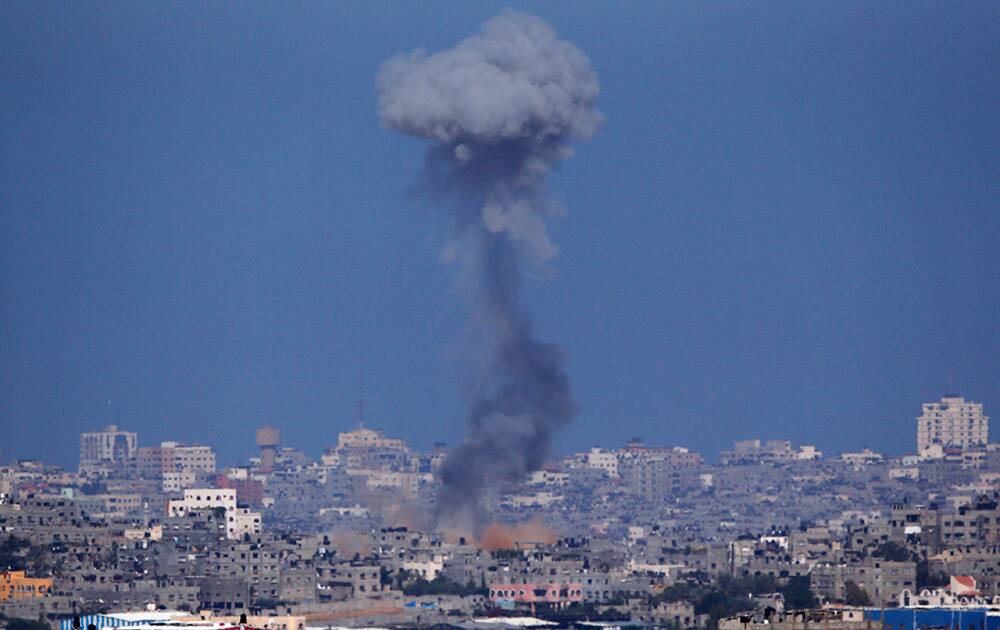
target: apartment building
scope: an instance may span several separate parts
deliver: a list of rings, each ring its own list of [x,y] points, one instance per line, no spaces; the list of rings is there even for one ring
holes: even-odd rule
[[[811,572],[811,581],[812,589],[817,595],[836,601],[843,601],[846,596],[846,584],[852,582],[865,591],[871,599],[873,605],[880,606],[896,601],[903,590],[914,590],[916,583],[916,564],[912,562],[897,562],[871,558],[859,563],[821,563],[816,565]]]
[[[241,539],[247,535],[255,535],[261,533],[261,513],[238,507],[236,501],[236,489],[227,488],[185,489],[183,499],[169,500],[168,505],[168,514],[172,517],[180,517],[197,510],[208,510],[221,509],[225,511],[226,533],[228,539]]]
[[[203,488],[201,489],[185,489],[183,499],[170,500],[168,504],[168,515],[173,516],[181,516],[192,510],[221,508],[228,511],[236,509],[236,489]]]
[[[99,431],[81,433],[80,438],[80,447],[79,470],[80,474],[89,476],[96,475],[106,475],[116,468],[125,466],[136,456],[137,440],[137,434],[133,432],[120,431],[116,424],[112,424]]]
[[[136,468],[140,476],[146,479],[161,480],[163,492],[176,492],[193,486],[203,477],[216,474],[216,455],[212,447],[200,445],[183,445],[176,442],[162,442],[158,447],[138,447],[136,457]]]
[[[922,407],[922,413],[917,419],[917,452],[922,455],[928,452],[934,446],[959,448],[963,450],[980,447],[988,443],[988,418],[984,413],[982,404],[967,400],[958,396],[946,396],[938,402],[924,403]]]

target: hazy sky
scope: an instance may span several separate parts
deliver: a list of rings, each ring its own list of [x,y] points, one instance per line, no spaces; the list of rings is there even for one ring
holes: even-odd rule
[[[380,62],[396,52],[450,47],[507,5],[532,11],[587,53],[601,79],[604,126],[553,178],[553,192],[570,210],[550,230],[560,250],[550,277],[532,279],[527,296],[541,337],[563,343],[581,415],[556,441],[560,452],[642,436],[650,443],[687,445],[712,456],[735,439],[759,436],[812,443],[829,452],[868,446],[894,453],[912,451],[919,404],[953,390],[983,403],[1000,421],[1000,3],[845,2],[707,3],[65,3],[8,3],[0,14],[0,443],[3,459],[28,456],[75,465],[79,432],[116,420],[149,444],[168,439],[212,444],[226,463],[253,453],[253,427],[270,422],[285,431],[286,442],[316,454],[355,422],[361,397],[371,424],[423,447],[460,438],[463,422],[461,341],[466,321],[451,269],[439,262],[448,231],[446,215],[406,197],[420,170],[424,144],[378,127],[373,84]]]

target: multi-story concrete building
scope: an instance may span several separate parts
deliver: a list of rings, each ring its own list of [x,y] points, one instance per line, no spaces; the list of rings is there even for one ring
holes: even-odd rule
[[[623,458],[619,465],[619,474],[625,487],[648,501],[661,501],[665,498],[688,492],[700,485],[699,468],[686,462],[693,461],[687,458],[677,460],[673,453],[641,453],[631,457]]]
[[[76,500],[78,504],[86,513],[101,517],[124,517],[142,509],[143,503],[141,495],[130,493],[106,493],[104,494],[82,496]]]
[[[214,451],[210,446],[196,445],[173,445],[176,466],[182,470],[198,470],[208,473],[215,473],[216,469],[216,456]]]
[[[395,450],[408,451],[408,447],[404,441],[400,439],[388,438],[380,431],[360,427],[354,431],[339,433],[337,449],[366,448],[382,448]]]
[[[227,530],[227,537],[230,539],[241,539],[245,537],[260,534],[261,530],[261,512],[253,512],[246,508],[238,508],[234,510],[227,510],[226,516]]]
[[[917,454],[925,453],[934,445],[945,447],[956,447],[964,450],[982,446],[988,442],[988,418],[983,412],[983,405],[957,396],[945,396],[941,401],[923,404],[922,414],[917,419]]]
[[[995,545],[1000,544],[1000,505],[997,500],[992,500],[987,497],[983,497],[976,503],[961,507],[953,513],[945,514],[939,519],[940,525],[940,533],[942,544],[947,547],[969,545]]]
[[[852,582],[868,594],[873,604],[879,606],[890,604],[895,601],[903,590],[914,590],[916,583],[916,564],[912,562],[896,562],[870,558],[861,563],[849,564],[821,563],[812,568],[811,581],[812,590],[819,596],[836,601],[843,601],[846,596],[847,583]]]
[[[586,467],[603,470],[610,478],[618,478],[618,464],[619,458],[618,454],[613,451],[609,451],[598,447],[595,447],[585,454]]]
[[[339,433],[337,446],[326,450],[321,459],[322,463],[325,467],[339,467],[352,470],[405,471],[416,472],[420,466],[419,457],[414,457],[409,448],[403,440],[385,437],[382,432],[361,427],[354,431]]]
[[[171,517],[182,516],[192,510],[221,508],[228,511],[236,509],[236,489],[204,488],[202,489],[185,489],[183,499],[170,500],[168,506],[168,512]]]
[[[379,566],[362,562],[331,562],[317,564],[316,571],[320,601],[335,601],[345,595],[349,598],[363,598],[377,596],[382,590]]]
[[[182,445],[175,442],[162,442],[160,446],[137,448],[136,467],[142,478],[161,480],[164,492],[175,492],[192,486],[201,478],[216,473],[216,456],[212,447],[199,445]]]
[[[225,511],[226,533],[228,539],[241,539],[245,536],[259,534],[261,530],[261,513],[237,507],[235,489],[206,488],[185,490],[183,499],[169,500],[168,505],[168,514],[172,517],[181,517],[196,510],[208,510],[221,509]]]
[[[80,437],[80,449],[79,472],[84,475],[94,475],[107,474],[117,467],[123,467],[136,457],[137,434],[133,432],[120,431],[117,425],[112,424],[99,431],[82,433]]]
[[[262,504],[263,496],[263,481],[252,476],[248,468],[232,468],[217,475],[215,485],[220,488],[228,488],[235,489],[241,501],[253,507],[258,507]]]

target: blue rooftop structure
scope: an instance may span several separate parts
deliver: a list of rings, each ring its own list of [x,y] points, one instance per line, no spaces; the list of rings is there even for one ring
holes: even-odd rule
[[[873,621],[883,621],[883,630],[1000,630],[1000,608],[953,606],[941,607],[909,607],[867,611],[866,617]]]

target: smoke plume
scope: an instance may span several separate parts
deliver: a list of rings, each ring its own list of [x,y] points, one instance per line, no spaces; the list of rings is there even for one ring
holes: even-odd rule
[[[602,120],[594,105],[601,88],[586,56],[571,43],[561,40],[542,19],[522,13],[506,12],[485,22],[479,33],[442,52],[431,55],[421,50],[392,58],[383,64],[376,81],[380,122],[384,127],[434,142],[427,152],[423,188],[454,207],[454,232],[444,254],[457,263],[474,299],[476,319],[490,335],[492,361],[469,407],[469,435],[450,452],[441,470],[442,487],[438,495],[437,516],[442,522],[461,527],[481,527],[483,494],[518,480],[544,463],[554,430],[569,421],[576,411],[558,346],[535,339],[529,317],[517,298],[524,266],[541,264],[557,252],[546,231],[545,218],[562,210],[546,193],[546,177],[553,167],[571,155],[571,141],[591,138]]]

